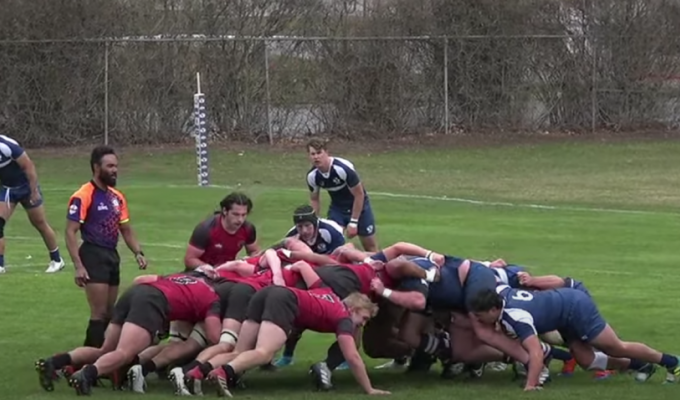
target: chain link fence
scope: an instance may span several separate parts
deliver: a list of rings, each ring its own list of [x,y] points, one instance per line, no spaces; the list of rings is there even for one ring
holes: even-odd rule
[[[510,9],[477,10],[481,3],[462,0],[413,2],[395,1],[392,9],[367,10],[366,0],[359,9],[334,8],[325,15],[343,17],[324,21],[326,32],[286,8],[272,23],[272,11],[258,23],[240,23],[237,34],[224,34],[213,17],[205,35],[188,34],[123,36],[89,39],[24,39],[5,33],[0,43],[0,129],[32,146],[65,145],[103,141],[119,144],[161,144],[188,140],[193,132],[192,102],[196,72],[200,72],[207,100],[210,136],[214,140],[279,141],[320,134],[362,139],[422,134],[486,131],[498,134],[509,131],[678,129],[680,101],[680,8],[672,1],[541,1],[540,12],[528,8],[537,2],[519,2]],[[457,23],[446,27],[440,13]],[[544,33],[530,34],[527,28]]]

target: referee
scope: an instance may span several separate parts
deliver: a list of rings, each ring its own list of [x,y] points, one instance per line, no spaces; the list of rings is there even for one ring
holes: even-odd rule
[[[140,269],[146,269],[147,262],[129,222],[129,214],[126,200],[123,194],[115,189],[117,177],[118,159],[114,149],[108,146],[97,146],[92,150],[90,164],[93,176],[91,180],[79,188],[70,198],[67,216],[67,223],[65,235],[67,248],[75,267],[75,283],[80,287],[84,287],[90,308],[90,317],[84,345],[97,348],[103,344],[105,331],[115,302],[117,298],[120,281],[120,257],[117,251],[118,235],[121,233],[128,247],[134,254]],[[82,244],[78,246],[77,231],[81,232]]]

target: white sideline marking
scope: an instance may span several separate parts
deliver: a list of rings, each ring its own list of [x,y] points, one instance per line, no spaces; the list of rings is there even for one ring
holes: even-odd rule
[[[143,242],[142,245],[145,246],[156,247],[169,248],[182,249],[186,248],[186,244],[184,245],[169,243],[153,243]],[[15,236],[8,237],[9,240],[18,240],[39,241],[43,242],[39,235],[37,237]]]
[[[462,203],[483,206],[521,208],[562,211],[588,212],[601,213],[614,213],[636,215],[666,215],[679,216],[680,212],[621,209],[560,206],[556,206],[540,204],[489,201],[443,196],[422,195],[369,191],[369,196],[410,199],[418,199],[436,201],[442,201]],[[152,189],[156,188],[169,189],[187,189],[194,188],[199,189],[200,187],[196,185],[171,185],[135,185],[123,186],[122,189]],[[244,186],[211,185],[207,188],[214,189],[248,189]],[[63,188],[44,188],[42,192],[72,192],[72,188],[67,189]],[[294,188],[281,188],[271,187],[271,189],[295,192],[308,192],[307,190]]]
[[[10,272],[15,269],[37,268],[41,268],[42,271],[47,268],[49,261],[47,261],[47,255],[44,256],[46,261],[42,262],[10,263],[5,266],[8,272]],[[151,273],[158,273],[158,269],[154,267],[156,263],[182,262],[181,258],[147,258],[147,261],[153,263],[147,271],[156,271],[154,272],[148,272]],[[63,272],[68,269],[70,262],[65,260],[67,265],[64,270],[60,271],[59,273]],[[51,275],[50,273],[45,275]]]

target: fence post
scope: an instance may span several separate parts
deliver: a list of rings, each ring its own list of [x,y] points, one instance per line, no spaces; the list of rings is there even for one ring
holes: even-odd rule
[[[267,123],[267,127],[269,142],[270,146],[274,144],[271,111],[271,97],[269,65],[268,38],[263,39],[264,43],[264,52],[265,74],[266,101]]]
[[[110,43],[108,40],[105,42],[104,65],[104,129],[104,144],[107,145],[109,144],[109,61]]]
[[[598,53],[597,49],[598,44],[594,39],[594,38],[589,29],[588,32],[585,36],[586,45],[583,47],[587,48],[588,42],[592,48],[591,73],[591,133],[594,134],[597,127],[598,114],[597,81],[597,69],[598,65],[597,60]],[[589,4],[587,0],[583,0],[583,12],[586,14],[584,19],[586,25],[591,23],[590,17],[593,15],[593,9],[594,5],[592,1]]]
[[[448,50],[449,44],[448,37],[444,37],[443,71],[444,97],[444,133],[447,134],[449,133],[450,124],[449,107],[449,88],[448,65]]]

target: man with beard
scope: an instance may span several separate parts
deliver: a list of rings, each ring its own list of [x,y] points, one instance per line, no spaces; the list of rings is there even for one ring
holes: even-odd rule
[[[104,333],[110,319],[114,304],[117,298],[120,281],[120,258],[117,250],[118,238],[120,233],[128,247],[133,253],[140,269],[146,269],[147,262],[130,224],[127,202],[123,194],[115,188],[117,179],[118,159],[114,149],[108,146],[99,146],[94,148],[91,154],[90,163],[93,176],[91,180],[79,188],[70,198],[67,216],[67,223],[65,235],[67,248],[75,267],[75,282],[79,287],[84,287],[91,312],[84,345],[97,348],[102,346],[104,339]],[[77,232],[81,231],[82,244],[78,246]]]
[[[304,205],[295,209],[293,217],[294,227],[289,230],[285,237],[298,239],[308,246],[315,254],[329,254],[344,244],[345,240],[342,228],[334,221],[321,218],[318,218],[313,208],[308,205]]]

